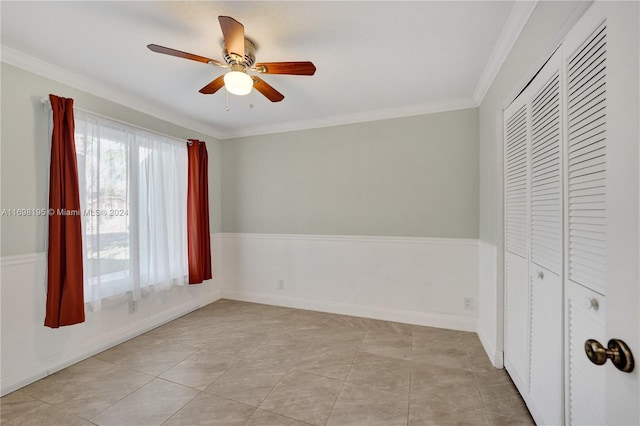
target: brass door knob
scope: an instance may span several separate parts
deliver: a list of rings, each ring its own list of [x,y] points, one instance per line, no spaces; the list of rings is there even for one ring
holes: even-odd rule
[[[585,351],[590,361],[597,365],[603,365],[610,358],[615,367],[624,372],[632,372],[634,369],[634,359],[630,349],[623,340],[615,339],[608,340],[608,348],[606,348],[596,340],[590,339],[585,342]]]

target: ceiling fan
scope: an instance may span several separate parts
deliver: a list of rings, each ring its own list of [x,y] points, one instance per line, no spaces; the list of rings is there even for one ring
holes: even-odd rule
[[[218,77],[198,91],[204,94],[213,94],[224,86],[230,93],[238,95],[246,95],[254,88],[271,101],[278,102],[284,99],[283,95],[256,75],[250,75],[249,72],[264,74],[314,75],[316,69],[313,63],[309,61],[289,62],[273,62],[255,63],[255,44],[244,35],[244,26],[233,18],[226,16],[218,16],[224,39],[223,48],[224,63],[220,61],[154,44],[148,44],[148,48],[155,52],[192,60],[230,69],[227,73]]]

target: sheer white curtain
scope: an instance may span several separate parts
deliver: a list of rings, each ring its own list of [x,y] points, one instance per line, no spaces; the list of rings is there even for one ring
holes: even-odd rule
[[[75,109],[75,133],[82,211],[85,290],[85,300],[95,310],[99,310],[103,301],[125,299],[138,300],[145,291],[167,289],[174,285],[184,285],[188,273],[186,213],[187,203],[187,149],[184,141],[160,135]]]

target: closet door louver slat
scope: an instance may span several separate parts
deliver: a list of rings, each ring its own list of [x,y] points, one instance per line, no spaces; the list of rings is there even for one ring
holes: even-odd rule
[[[531,105],[531,261],[559,275],[561,269],[562,201],[560,157],[561,143],[561,129],[560,76],[557,71],[548,81],[533,99]]]
[[[570,280],[603,294],[605,293],[606,210],[606,35],[606,25],[604,22],[569,59],[567,64],[568,150],[568,276]]]
[[[528,176],[527,157],[528,153],[527,146],[527,111],[526,106],[522,106],[507,120],[505,140],[506,150],[505,154],[506,160],[505,186],[506,250],[525,258],[527,257],[528,248],[527,233],[527,207]]]

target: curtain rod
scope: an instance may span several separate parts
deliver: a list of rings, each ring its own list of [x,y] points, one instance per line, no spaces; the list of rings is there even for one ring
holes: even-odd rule
[[[85,109],[74,106],[74,110],[80,111],[105,119],[121,124],[126,125],[132,127],[161,136],[168,138],[173,139],[178,143],[182,143],[187,142],[190,146],[193,143],[186,139],[182,139],[150,129],[127,122],[122,120],[117,119],[104,115]],[[43,104],[45,108],[51,109],[51,105],[49,97],[41,97],[40,100],[41,104]]]

